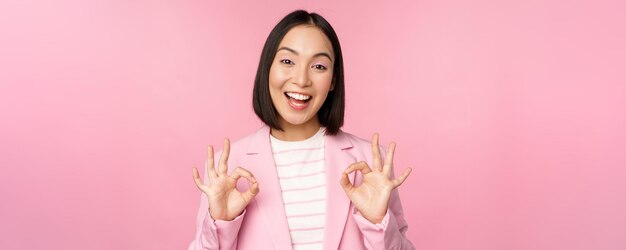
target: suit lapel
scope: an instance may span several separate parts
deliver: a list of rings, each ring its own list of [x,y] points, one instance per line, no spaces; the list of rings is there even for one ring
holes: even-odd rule
[[[269,138],[270,128],[264,125],[254,136],[246,151],[246,157],[241,166],[250,169],[259,183],[260,192],[255,198],[255,204],[261,212],[267,230],[276,249],[291,249],[292,247],[283,199]],[[324,249],[338,249],[349,213],[350,201],[341,187],[339,182],[343,172],[350,164],[356,162],[356,158],[348,152],[353,146],[346,134],[340,131],[336,136],[325,136],[325,168],[327,183],[327,193],[326,222],[324,234]],[[349,175],[349,180],[353,183],[356,172]]]
[[[260,191],[254,199],[257,206],[262,213],[266,228],[276,249],[291,249],[292,247],[283,199],[274,160],[269,137],[270,130],[268,126],[263,126],[254,136],[246,152],[246,159],[245,163],[242,167],[249,167],[259,183],[259,187]]]
[[[339,245],[349,213],[350,201],[339,183],[341,177],[344,170],[351,164],[356,162],[356,158],[347,152],[353,146],[346,134],[340,131],[336,136],[325,136],[325,168],[327,180],[327,191],[326,222],[324,236],[324,249],[338,249]],[[349,175],[349,179],[353,183],[356,172]]]

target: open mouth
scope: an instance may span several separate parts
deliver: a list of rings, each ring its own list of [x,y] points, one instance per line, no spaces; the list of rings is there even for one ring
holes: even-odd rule
[[[289,98],[296,99],[294,100],[306,102],[307,101],[311,99],[311,96],[301,94],[292,92],[285,92],[285,95]]]
[[[285,96],[288,97],[288,101],[291,107],[295,109],[300,110],[306,108],[307,105],[308,107],[308,103],[312,98],[312,96],[302,94],[293,92],[285,92]]]

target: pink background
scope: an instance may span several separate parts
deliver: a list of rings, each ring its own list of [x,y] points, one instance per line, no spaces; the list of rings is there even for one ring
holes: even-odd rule
[[[202,167],[208,144],[219,145],[223,137],[237,139],[257,129],[260,124],[251,109],[251,89],[262,45],[271,28],[283,16],[297,7],[319,12],[333,24],[342,42],[346,66],[347,112],[344,130],[366,138],[378,130],[384,143],[397,140],[396,171],[411,166],[415,170],[400,190],[410,227],[407,235],[418,249],[626,249],[626,16],[626,1],[474,1],[464,0],[388,2],[383,5],[357,1],[248,1],[60,1],[0,1],[0,249],[184,249],[193,237],[199,194],[191,179],[191,166]]]

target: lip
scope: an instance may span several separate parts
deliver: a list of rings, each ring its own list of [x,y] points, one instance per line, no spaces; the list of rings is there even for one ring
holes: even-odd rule
[[[286,91],[284,94],[287,104],[293,109],[298,111],[306,109],[309,105],[311,100],[313,99],[312,95],[307,94],[299,92],[290,91]],[[296,101],[298,100],[291,98],[286,94],[289,93],[295,93],[303,95],[312,96],[308,100],[304,102],[300,101]]]

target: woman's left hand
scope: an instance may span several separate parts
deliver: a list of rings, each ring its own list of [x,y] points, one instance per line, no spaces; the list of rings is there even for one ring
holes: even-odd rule
[[[395,142],[390,143],[385,159],[383,164],[380,152],[378,134],[374,134],[372,139],[373,169],[368,166],[366,162],[361,161],[350,165],[343,173],[340,183],[349,198],[364,218],[373,223],[381,223],[388,209],[388,205],[392,190],[402,184],[410,174],[411,168],[405,169],[399,177],[395,179],[391,179],[391,174],[393,166],[393,160],[395,148]],[[349,180],[348,174],[358,170],[363,174],[363,180],[361,185],[355,187]]]

